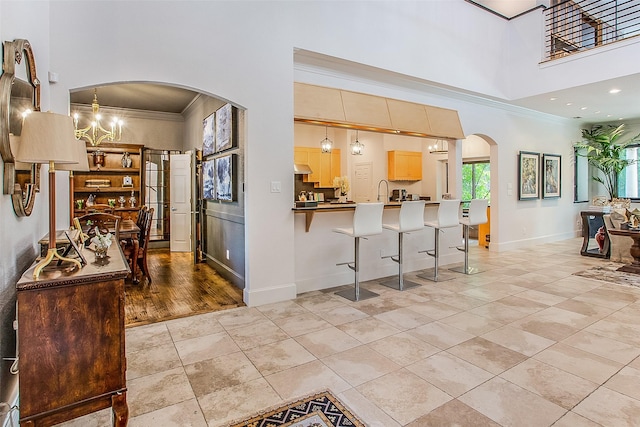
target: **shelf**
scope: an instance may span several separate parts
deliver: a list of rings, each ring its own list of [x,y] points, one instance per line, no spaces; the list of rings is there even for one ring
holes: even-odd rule
[[[127,168],[109,168],[101,167],[100,169],[93,167],[91,167],[89,172],[76,172],[76,175],[92,174],[104,172],[107,173],[125,173],[131,171],[135,174],[139,174],[139,168],[133,168],[135,167]]]
[[[111,186],[113,187],[75,187],[74,191],[77,193],[90,193],[95,192],[102,193],[125,192],[132,192],[130,191],[140,192],[139,188],[135,187],[117,187]]]

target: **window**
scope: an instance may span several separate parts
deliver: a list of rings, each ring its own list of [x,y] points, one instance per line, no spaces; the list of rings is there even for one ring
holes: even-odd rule
[[[464,162],[462,166],[462,200],[467,201],[473,199],[486,199],[490,200],[490,165],[489,161],[479,161],[475,162]]]
[[[618,194],[620,198],[640,199],[640,163],[635,163],[625,168],[618,177]],[[625,158],[631,160],[638,161],[640,153],[640,145],[633,145],[625,149]]]

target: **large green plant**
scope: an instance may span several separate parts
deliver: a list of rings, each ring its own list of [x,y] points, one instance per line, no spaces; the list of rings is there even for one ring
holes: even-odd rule
[[[583,141],[575,144],[575,147],[579,149],[578,154],[588,158],[588,163],[600,171],[603,175],[596,175],[592,176],[593,180],[602,184],[609,194],[610,200],[618,196],[618,175],[628,166],[634,164],[637,160],[625,158],[625,152],[626,148],[631,145],[637,143],[640,139],[640,134],[624,142],[620,142],[620,138],[625,131],[623,123],[618,126],[610,125],[596,125],[590,129],[582,129],[582,135]]]

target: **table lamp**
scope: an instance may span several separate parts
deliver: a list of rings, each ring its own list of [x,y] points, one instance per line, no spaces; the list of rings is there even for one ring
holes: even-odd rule
[[[73,197],[74,193],[74,172],[85,172],[90,171],[86,147],[84,140],[77,140],[72,144],[75,151],[75,157],[78,162],[76,163],[69,163],[61,164],[56,167],[57,170],[62,170],[69,171],[69,177],[70,223],[72,225],[74,224],[73,219],[75,216],[74,212],[75,206]]]
[[[78,163],[73,144],[77,142],[74,136],[73,121],[71,117],[53,113],[34,112],[27,116],[24,120],[19,148],[15,158],[19,161],[29,163],[49,163],[49,245],[46,257],[36,265],[33,275],[34,279],[38,278],[43,268],[52,262],[54,258],[75,263],[80,270],[82,264],[77,260],[63,257],[57,252],[56,243],[55,194],[55,164]]]

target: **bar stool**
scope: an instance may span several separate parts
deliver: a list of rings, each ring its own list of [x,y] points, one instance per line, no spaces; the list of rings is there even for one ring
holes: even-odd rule
[[[418,275],[419,277],[434,281],[438,281],[439,241],[439,234],[442,229],[457,227],[459,224],[459,209],[461,201],[459,200],[441,200],[438,207],[437,220],[427,221],[423,225],[434,228],[435,240],[435,246],[433,250],[422,251],[434,257],[434,276]]]
[[[333,232],[344,234],[354,238],[355,243],[354,252],[355,257],[353,262],[339,263],[335,265],[346,265],[354,271],[354,287],[355,292],[349,289],[335,293],[352,301],[358,301],[378,296],[378,294],[359,287],[359,267],[360,269],[359,251],[360,239],[366,236],[376,235],[382,233],[382,219],[384,203],[357,203],[355,209],[352,228],[339,228],[333,229]]]
[[[398,233],[398,255],[388,255],[381,258],[391,258],[394,262],[398,263],[398,280],[394,279],[382,282],[382,285],[403,291],[404,289],[419,286],[419,284],[411,281],[404,281],[403,276],[403,236],[407,233],[416,231],[420,231],[424,229],[424,215],[425,201],[406,201],[402,202],[399,215],[399,220],[398,224],[383,224],[383,228],[394,231]]]
[[[464,247],[457,247],[457,249],[465,253],[464,267],[458,267],[452,268],[449,270],[467,274],[474,274],[480,272],[478,268],[474,267],[469,267],[468,263],[469,249],[469,230],[471,226],[476,226],[488,222],[487,213],[488,200],[484,199],[475,199],[471,200],[467,217],[460,219],[459,223],[463,225]]]

